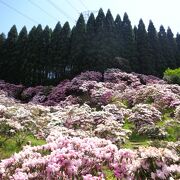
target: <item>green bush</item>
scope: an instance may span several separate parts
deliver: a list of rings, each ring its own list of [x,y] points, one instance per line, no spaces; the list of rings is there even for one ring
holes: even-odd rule
[[[169,69],[169,68],[164,72],[164,77],[162,78],[168,82],[168,83],[173,84],[179,84],[180,86],[180,68],[174,69]]]

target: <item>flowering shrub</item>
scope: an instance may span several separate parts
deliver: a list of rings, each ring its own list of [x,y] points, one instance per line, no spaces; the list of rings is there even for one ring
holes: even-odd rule
[[[99,179],[104,178],[103,167],[106,166],[114,172],[114,176],[119,179],[138,179],[142,177],[156,179],[166,179],[170,177],[178,178],[178,173],[180,172],[180,168],[178,164],[179,158],[175,151],[164,148],[159,148],[159,149],[151,147],[147,148],[139,148],[138,150],[134,151],[126,149],[119,149],[109,141],[97,138],[86,138],[82,139],[78,138],[74,138],[60,137],[54,141],[50,141],[45,145],[34,147],[27,146],[20,152],[7,159],[3,160],[0,164],[0,173],[1,179],[13,179],[17,180],[24,179],[45,179],[43,178],[51,179],[58,178],[59,176],[65,179],[76,179],[81,178],[88,179],[86,178]]]
[[[148,85],[139,87],[139,89],[135,92],[134,90],[134,95],[132,95],[131,99],[133,105],[141,103],[145,103],[152,104],[159,110],[162,111],[166,111],[167,109],[176,107],[178,104],[180,97],[178,94],[179,92],[172,88],[172,91],[169,85],[153,84],[155,85]],[[131,91],[128,91],[126,96],[128,96],[128,94],[132,94]]]
[[[70,88],[70,83],[67,79],[66,81],[62,81],[59,85],[52,89],[51,93],[47,96],[47,102],[46,100],[45,105],[58,105],[56,104],[63,100],[65,100],[67,89]]]
[[[50,133],[51,131],[51,135],[55,135],[57,137],[60,136],[68,136],[72,137],[76,136],[85,137],[93,137],[95,136],[103,138],[108,139],[115,143],[119,146],[127,139],[131,132],[122,128],[122,126],[124,122],[124,112],[119,109],[114,105],[110,105],[104,106],[102,111],[94,111],[89,106],[85,104],[80,107],[78,105],[68,106],[58,111],[57,110],[58,115],[54,113],[55,116],[59,116],[59,118],[52,121],[48,124],[49,130]],[[52,133],[55,131],[56,129],[56,133]]]
[[[150,84],[165,84],[167,83],[163,80],[159,78],[152,75],[147,75],[135,73],[131,73],[136,76],[140,79],[140,82],[145,85]]]
[[[168,135],[168,134],[165,130],[165,128],[162,128],[158,126],[152,125],[151,126],[149,125],[145,126],[144,126],[139,129],[138,130],[138,134],[143,135],[145,135],[149,137],[149,138],[156,139],[163,139],[167,137]]]
[[[92,71],[85,71],[87,72],[83,72],[79,75],[74,78],[75,79],[82,80],[93,81],[97,81],[98,82],[102,80],[102,74],[100,72]]]
[[[113,91],[109,89],[102,87],[104,88],[94,89],[90,91],[91,102],[101,105],[105,105],[109,103],[111,100],[113,96]]]
[[[108,158],[112,158],[113,152],[117,150],[117,147],[110,142],[102,139],[94,138],[89,139],[89,138],[82,139],[78,138],[60,138],[54,141],[42,146],[32,147],[25,147],[23,151],[18,154],[16,154],[9,159],[3,160],[0,166],[0,173],[3,179],[9,178],[13,178],[17,180],[22,179],[39,179],[47,177],[48,179],[52,179],[57,178],[60,176],[65,179],[78,178],[83,176],[88,177],[88,173],[94,176],[98,176],[99,173],[102,173],[102,165],[107,163]],[[47,152],[48,155],[41,154],[41,152]],[[104,155],[107,153],[106,157]]]
[[[19,98],[19,97],[22,92],[24,88],[24,86],[22,85],[16,85],[8,83],[7,83],[4,81],[0,80],[0,90],[2,90],[6,92],[7,92],[10,97]]]
[[[132,87],[136,87],[140,85],[141,85],[140,81],[137,76],[123,72],[118,69],[111,69],[107,70],[104,74],[104,81],[107,82],[120,83],[125,82],[127,86],[128,85]]]
[[[135,106],[132,109],[132,113],[130,117],[129,116],[129,121],[133,122],[135,124],[136,128],[137,129],[138,129],[144,126],[149,125],[154,125],[155,123],[156,122],[161,121],[161,112],[156,109],[156,108],[151,105],[147,104],[139,104]]]
[[[129,74],[114,69],[105,71],[103,80],[102,73],[94,72],[88,72],[82,73],[71,80],[66,80],[61,82],[55,87],[46,87],[40,86],[25,89],[21,95],[30,100],[27,104],[23,104],[19,101],[13,98],[8,97],[9,92],[15,92],[10,90],[17,87],[12,85],[3,86],[5,91],[0,90],[0,141],[18,134],[18,132],[22,132],[17,140],[20,143],[25,132],[31,132],[35,137],[46,139],[47,144],[35,147],[25,146],[21,152],[14,154],[11,158],[0,161],[0,179],[4,180],[13,179],[17,180],[34,179],[58,179],[60,176],[63,179],[71,179],[98,180],[107,179],[104,169],[111,172],[113,177],[119,179],[180,179],[179,154],[179,144],[176,142],[162,148],[148,147],[141,147],[135,150],[122,149],[122,145],[127,142],[131,145],[136,137],[145,136],[153,139],[158,138],[158,139],[165,138],[169,140],[175,141],[179,139],[180,86],[176,85],[169,85],[157,78],[152,76],[145,76],[137,74]]]
[[[42,92],[44,87],[42,86],[38,86],[34,87],[30,87],[25,89],[24,90],[21,95],[21,99],[24,101],[28,102],[29,101],[36,95],[40,92]]]
[[[175,116],[176,120],[180,121],[180,106],[178,106],[175,111]]]

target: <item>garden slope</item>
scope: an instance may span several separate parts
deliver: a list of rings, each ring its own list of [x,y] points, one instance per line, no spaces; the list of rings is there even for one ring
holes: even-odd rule
[[[180,86],[167,84],[162,80],[152,76],[148,76],[137,74],[128,74],[117,69],[111,69],[106,71],[103,75],[98,72],[85,72],[71,80],[64,81],[55,87],[45,87],[41,86],[26,88],[20,85],[13,85],[1,81],[0,86],[2,90],[0,92],[0,133],[2,147],[6,145],[3,140],[11,139],[23,133],[25,136],[30,134],[39,139],[45,139],[47,144],[39,146],[25,146],[23,150],[8,159],[3,160],[0,164],[0,175],[1,179],[53,179],[60,177],[67,179],[101,179],[106,178],[107,172],[111,171],[111,178],[126,179],[136,179],[143,177],[149,179],[167,179],[171,177],[178,180],[180,171],[179,159],[180,115]],[[137,143],[142,145],[133,150],[123,148],[129,146],[133,148],[132,144]],[[153,146],[153,140],[158,148],[149,146]]]

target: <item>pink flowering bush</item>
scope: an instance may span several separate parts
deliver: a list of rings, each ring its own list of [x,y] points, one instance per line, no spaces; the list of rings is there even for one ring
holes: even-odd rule
[[[74,78],[75,79],[83,80],[92,81],[97,81],[98,82],[102,80],[102,74],[100,72],[92,71],[85,71],[87,72],[83,72],[79,75]]]
[[[38,94],[38,93],[43,91],[43,86],[38,86],[34,87],[31,87],[27,88],[22,92],[21,96],[22,100],[24,100],[28,102],[29,101],[37,94]]]
[[[169,85],[165,85],[155,84],[153,85],[151,85],[141,86],[134,95],[133,97],[132,95],[133,100],[133,104],[144,103],[153,103],[155,107],[161,111],[164,111],[172,107],[172,108],[178,105],[178,104],[180,97],[178,93],[179,93],[179,91],[175,91],[175,89],[170,90]]]
[[[152,75],[147,75],[135,73],[131,73],[136,76],[140,79],[140,82],[145,85],[150,84],[166,84],[166,81],[163,80],[159,78]]]
[[[118,69],[111,69],[107,70],[104,74],[104,81],[107,82],[120,83],[125,82],[126,84],[127,85],[132,87],[136,87],[140,85],[141,85],[140,81],[137,76],[123,72]]]
[[[9,159],[3,160],[0,164],[0,173],[2,179],[9,179],[13,178],[17,180],[25,178],[26,179],[45,179],[43,178],[52,179],[60,177],[66,179],[70,179],[74,178],[77,179],[81,177],[87,177],[90,173],[89,177],[96,176],[99,174],[102,174],[102,170],[103,166],[107,164],[109,158],[110,162],[113,157],[113,153],[117,150],[117,147],[110,142],[102,139],[94,138],[87,138],[83,139],[77,138],[60,138],[55,141],[49,143],[43,146],[31,147],[26,146],[20,153],[16,154]],[[47,152],[47,155],[43,155],[43,153]],[[102,177],[102,175],[98,176]],[[105,156],[103,155],[108,154]]]
[[[22,85],[16,85],[8,83],[7,83],[4,81],[0,80],[0,90],[2,90],[6,92],[7,92],[10,97],[19,98],[19,97],[22,92],[24,88],[24,86]]]
[[[67,179],[77,179],[81,178],[88,179],[86,178],[95,179],[105,179],[103,172],[103,167],[106,166],[114,172],[114,176],[119,179],[138,179],[142,177],[152,179],[167,179],[171,177],[177,178],[179,177],[180,167],[178,163],[180,159],[178,155],[174,151],[164,148],[160,148],[158,149],[153,147],[145,148],[140,148],[134,151],[126,149],[119,149],[109,141],[97,138],[86,138],[82,139],[78,138],[70,138],[64,137],[56,139],[56,141],[49,142],[45,145],[33,147],[25,146],[23,150],[17,154],[15,154],[8,159],[3,160],[0,164],[0,173],[1,179],[13,179],[17,180],[22,179],[54,179],[60,177]]]

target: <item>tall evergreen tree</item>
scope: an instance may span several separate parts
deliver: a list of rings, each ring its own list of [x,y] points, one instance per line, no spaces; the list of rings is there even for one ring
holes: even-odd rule
[[[28,36],[26,27],[24,26],[20,32],[18,37],[17,44],[16,49],[17,47],[17,57],[18,55],[17,67],[19,67],[16,72],[17,76],[15,77],[17,77],[16,82],[21,83],[25,82],[24,81],[25,73],[23,70],[23,65],[25,61],[26,63],[27,59],[27,50]]]
[[[167,63],[168,67],[173,69],[174,68],[176,67],[176,47],[177,49],[176,44],[174,37],[174,36],[170,28],[171,27],[168,27],[167,32],[167,37],[168,47],[169,57],[169,61]]]
[[[85,46],[85,60],[86,64],[85,71],[86,69],[91,70],[95,69],[94,68],[96,56],[96,48],[95,35],[96,37],[95,30],[95,18],[93,13],[91,13],[88,19],[86,27]]]
[[[134,34],[134,39],[136,42],[137,38],[137,33],[138,29],[137,26],[134,26],[133,30]]]
[[[61,26],[60,22],[58,22],[55,27],[52,33],[51,41],[50,46],[50,50],[49,48],[50,53],[50,57],[48,62],[49,66],[48,71],[48,78],[51,79],[55,79],[56,81],[58,74],[58,63],[60,62],[60,58],[61,54],[59,47],[60,47],[60,42],[59,40],[61,32],[62,27]]]
[[[43,31],[42,33],[41,44],[42,42],[41,51],[41,57],[40,62],[39,62],[41,66],[40,66],[39,70],[40,70],[39,76],[40,75],[39,79],[39,83],[44,84],[48,83],[47,80],[48,82],[47,78],[49,61],[50,56],[49,49],[51,38],[52,30],[48,27],[50,26],[46,26]]]
[[[5,59],[4,54],[5,56],[5,44],[6,38],[4,33],[0,34],[0,79],[4,79],[4,75],[7,73],[3,71],[4,67]]]
[[[124,44],[123,53],[123,57],[129,60],[130,62],[130,63],[132,70],[136,70],[137,62],[136,56],[134,36],[132,28],[131,23],[127,14],[126,12],[123,17],[122,28],[123,40]]]
[[[177,59],[176,64],[177,67],[180,67],[180,35],[178,32],[176,36],[177,52],[176,55]]]
[[[62,79],[69,75],[70,68],[69,63],[70,44],[70,38],[71,32],[70,27],[68,22],[66,22],[62,28],[60,35],[59,42],[60,40],[60,46],[59,48],[61,53],[60,55],[61,59],[59,63],[59,65],[60,69],[58,78],[61,78]]]
[[[105,37],[103,41],[103,45],[104,51],[107,53],[105,54],[106,58],[105,67],[108,68],[112,66],[112,62],[115,57],[116,57],[118,52],[117,53],[116,47],[117,43],[116,45],[116,28],[114,20],[110,10],[108,8],[107,14],[106,12],[105,23],[104,33]]]
[[[135,71],[140,72],[145,74],[149,74],[150,73],[149,71],[151,68],[151,63],[149,57],[148,47],[149,49],[148,42],[148,36],[146,30],[145,25],[142,19],[140,19],[138,27],[136,34],[137,50],[137,58],[139,62],[139,66],[137,66],[137,70]]]
[[[96,18],[95,23],[95,31],[96,35],[94,39],[95,43],[95,45],[94,47],[96,51],[95,52],[96,56],[95,57],[95,70],[102,71],[104,71],[106,68],[107,62],[106,53],[109,53],[105,51],[105,40],[104,42],[105,38],[105,15],[102,9],[100,9]]]
[[[30,31],[28,36],[27,51],[27,56],[22,66],[22,70],[24,73],[24,84],[27,85],[33,85],[33,76],[34,68],[33,70],[34,66],[34,59],[36,59],[36,41],[35,36],[36,32],[36,28],[34,25],[33,27]]]
[[[160,45],[161,52],[163,57],[162,58],[164,59],[163,72],[168,66],[168,62],[171,61],[169,55],[168,45],[167,34],[164,27],[163,27],[161,24],[160,29],[158,33],[158,37]]]
[[[91,70],[103,71],[108,68],[113,67],[123,68],[125,70],[130,71],[132,70],[136,72],[161,76],[163,72],[166,68],[175,68],[180,66],[180,36],[178,33],[175,39],[170,27],[166,32],[163,26],[161,26],[158,34],[151,20],[147,32],[142,19],[139,21],[138,28],[135,26],[133,30],[127,13],[124,14],[123,21],[119,15],[117,15],[115,21],[109,9],[105,15],[102,9],[100,9],[96,18],[91,14],[86,25],[82,13],[72,31],[71,30],[67,21],[62,28],[59,22],[56,25],[53,31],[47,26],[43,29],[41,25],[32,28],[28,35],[26,27],[23,27],[18,36],[17,30],[15,24],[9,31],[7,38],[2,34],[0,34],[0,78],[13,83],[22,83],[26,85],[49,84],[55,83],[62,79],[73,76],[82,71]]]
[[[149,68],[149,74],[158,75],[159,77],[162,73],[164,68],[164,62],[163,57],[162,55],[160,46],[158,37],[157,32],[154,26],[152,21],[149,22],[148,31],[148,35],[149,51],[149,55],[151,66]]]
[[[16,45],[18,36],[17,29],[15,25],[14,24],[8,33],[8,36],[6,41],[5,44],[5,62],[4,71],[5,73],[9,72],[10,73],[6,74],[5,79],[6,80],[10,82],[15,83],[16,75],[16,71],[19,67],[17,65],[17,61],[18,61]]]
[[[31,75],[33,79],[32,83],[35,85],[39,84],[40,82],[41,77],[42,61],[44,53],[43,50],[43,30],[41,25],[39,24],[36,29],[34,36],[34,46],[33,51],[35,56],[33,60],[32,58],[32,63],[33,67],[32,70],[32,75]]]
[[[84,70],[85,62],[85,29],[85,22],[84,18],[82,14],[80,14],[80,16],[76,24],[76,25],[72,31],[71,40],[71,51],[70,58],[71,62],[70,63],[72,66],[72,73],[75,74],[79,73]]]
[[[115,37],[116,49],[116,56],[118,57],[122,57],[123,55],[123,48],[124,44],[123,40],[122,27],[122,21],[120,15],[117,15],[115,19],[115,31],[116,39]]]

